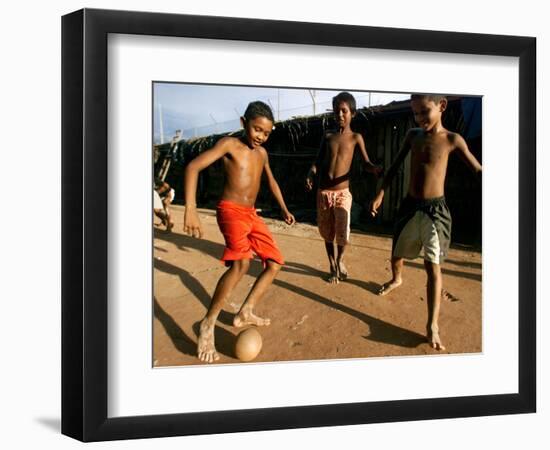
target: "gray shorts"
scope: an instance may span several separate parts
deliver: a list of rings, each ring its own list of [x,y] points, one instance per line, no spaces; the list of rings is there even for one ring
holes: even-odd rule
[[[419,256],[421,249],[424,248],[424,260],[440,265],[447,255],[450,244],[452,219],[444,197],[422,200],[406,197],[402,202],[395,225],[392,252],[392,256],[413,259]]]

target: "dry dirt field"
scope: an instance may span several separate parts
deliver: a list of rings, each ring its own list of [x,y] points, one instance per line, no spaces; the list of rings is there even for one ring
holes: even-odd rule
[[[324,281],[328,266],[324,245],[314,225],[299,223],[289,227],[279,220],[265,219],[286,260],[286,264],[257,307],[258,315],[271,318],[271,326],[259,328],[264,345],[255,362],[355,358],[407,355],[438,354],[425,341],[425,329],[427,317],[425,275],[421,258],[405,262],[403,286],[384,297],[375,295],[381,284],[391,278],[390,257],[391,239],[352,231],[351,244],[347,247],[345,260],[349,273],[348,280],[337,285],[330,285]],[[183,233],[183,207],[172,206],[175,228],[169,234],[161,227],[154,227],[154,246],[153,365],[157,367],[202,364],[196,357],[198,324],[205,314],[217,281],[226,269],[219,261],[224,249],[223,238],[216,225],[215,211],[206,209],[199,210],[205,233],[203,239],[191,238]],[[453,248],[442,267],[444,287],[452,296],[442,300],[440,319],[440,335],[448,353],[473,353],[482,351],[481,332],[482,307],[481,294],[481,254],[468,249]],[[219,317],[215,332],[216,346],[221,358],[216,364],[235,363],[234,345],[239,329],[232,327],[232,320],[262,267],[259,260],[255,260]]]

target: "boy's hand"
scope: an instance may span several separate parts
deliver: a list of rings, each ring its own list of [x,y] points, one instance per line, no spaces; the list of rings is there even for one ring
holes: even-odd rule
[[[283,218],[286,224],[287,223],[289,225],[293,225],[296,221],[294,216],[288,211],[283,211]]]
[[[184,232],[189,235],[193,237],[202,238],[203,234],[202,226],[199,218],[195,208],[193,207],[186,207],[185,211],[184,222]]]
[[[309,173],[308,176],[306,178],[306,183],[305,181],[306,187],[306,189],[308,192],[312,190],[313,188],[313,179]]]
[[[378,210],[382,203],[384,195],[383,191],[380,191],[376,197],[371,201],[370,206],[370,212],[372,217],[376,216],[378,212]]]
[[[374,165],[372,169],[372,173],[377,177],[381,177],[379,176],[382,175],[384,171],[383,167],[378,165]]]
[[[371,163],[371,164],[367,166],[367,171],[373,174],[377,177],[379,177],[382,173],[383,175],[383,167],[379,165],[375,165]]]

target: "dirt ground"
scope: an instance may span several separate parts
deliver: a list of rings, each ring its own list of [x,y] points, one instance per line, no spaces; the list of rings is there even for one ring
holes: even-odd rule
[[[324,246],[314,225],[300,223],[290,227],[278,220],[265,219],[286,260],[286,264],[257,307],[258,315],[271,318],[271,326],[259,328],[264,345],[255,362],[355,358],[387,356],[437,354],[425,341],[425,330],[427,317],[426,294],[426,279],[421,258],[405,262],[403,286],[384,297],[376,295],[377,289],[391,277],[390,260],[391,239],[353,231],[345,259],[349,274],[348,280],[333,286],[324,281],[328,267]],[[224,249],[223,238],[216,225],[215,210],[199,210],[205,233],[203,239],[195,239],[183,234],[183,207],[172,206],[175,227],[169,234],[161,226],[154,229],[154,278],[153,365],[157,367],[202,364],[196,357],[198,324],[205,314],[217,281],[226,269],[219,261]],[[444,288],[453,296],[442,300],[439,324],[441,337],[448,353],[473,353],[482,351],[481,332],[482,307],[481,296],[481,254],[465,248],[452,248],[442,267]],[[233,353],[236,335],[243,330],[232,327],[232,320],[263,266],[255,259],[219,317],[215,332],[216,347],[221,357],[217,364],[239,362]]]

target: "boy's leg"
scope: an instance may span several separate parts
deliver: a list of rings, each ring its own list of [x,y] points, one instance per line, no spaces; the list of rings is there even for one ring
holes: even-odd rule
[[[352,200],[352,196],[348,189],[336,192],[335,196],[334,219],[335,241],[337,245],[338,252],[336,260],[337,271],[339,280],[345,280],[348,275],[347,269],[343,262],[343,258],[345,247],[349,241],[350,235],[350,227]]]
[[[171,231],[174,225],[168,208],[165,209],[166,219],[166,227],[167,231]]]
[[[338,254],[337,255],[336,264],[338,272],[338,279],[341,280],[346,280],[348,276],[347,268],[346,267],[343,262],[343,257],[346,246],[344,245],[337,245]]]
[[[167,229],[169,232],[173,228],[174,224],[171,218],[169,207],[174,197],[174,191],[172,188],[169,193],[163,201],[164,210],[165,210],[167,218]]]
[[[264,270],[257,279],[250,292],[237,315],[236,315],[232,324],[236,327],[241,327],[248,325],[266,326],[270,324],[270,319],[256,316],[253,312],[254,307],[264,294],[267,289],[271,284],[282,266],[274,261],[268,260]]]
[[[172,220],[169,208],[169,202],[163,202],[165,216],[166,216],[166,224],[167,231],[171,231],[174,225],[173,221]]]
[[[325,241],[325,246],[329,262],[330,270],[330,274],[327,280],[330,284],[337,284],[339,281],[338,274],[339,276],[335,255],[334,246],[333,242],[329,242]]]
[[[427,337],[430,344],[435,350],[445,350],[445,348],[442,344],[439,334],[438,321],[441,300],[442,280],[440,265],[429,261],[424,261],[424,265],[427,273],[427,302],[428,310],[427,333]]]
[[[231,267],[224,273],[218,282],[208,311],[201,323],[198,341],[197,351],[198,357],[201,361],[210,363],[220,358],[216,351],[214,339],[214,329],[217,318],[227,299],[230,295],[236,285],[248,270],[250,262],[247,258],[242,260],[232,261]]]
[[[386,295],[396,288],[400,286],[402,283],[403,258],[399,257],[392,257],[391,263],[392,273],[392,279],[389,281],[383,284],[378,293],[378,294],[382,296]]]
[[[333,242],[335,238],[335,220],[334,213],[333,200],[331,200],[333,193],[325,191],[318,191],[317,200],[317,225],[321,236],[325,242],[325,246],[329,262],[329,275],[326,281],[332,284],[338,283],[338,271],[336,262],[334,246]]]
[[[162,209],[154,209],[154,214],[161,219],[161,223],[162,225],[166,225],[167,222],[166,215],[165,211]]]

